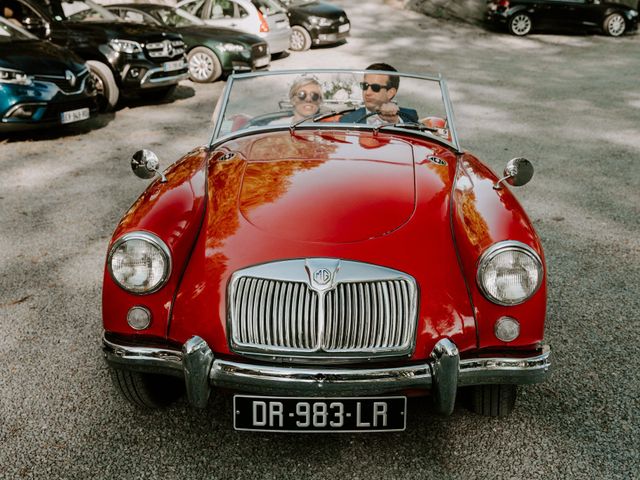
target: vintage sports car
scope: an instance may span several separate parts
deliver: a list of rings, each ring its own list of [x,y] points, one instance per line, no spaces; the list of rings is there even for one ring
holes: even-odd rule
[[[130,402],[145,407],[167,405],[185,390],[192,406],[206,407],[211,391],[234,390],[234,428],[282,431],[342,431],[403,430],[407,421],[406,396],[432,396],[435,412],[452,413],[458,392],[476,413],[503,417],[513,409],[518,385],[544,381],[550,368],[550,348],[543,343],[546,300],[546,270],[540,240],[508,185],[524,185],[534,173],[530,163],[522,157],[509,161],[501,179],[459,144],[445,81],[441,77],[398,74],[399,86],[393,88],[389,72],[319,70],[308,73],[285,71],[231,75],[215,109],[211,143],[193,150],[161,173],[154,153],[144,149],[133,155],[132,168],[141,178],[157,177],[119,222],[108,248],[103,289],[104,352],[117,387]],[[363,96],[372,90],[395,92],[401,118],[395,123],[382,123],[378,114],[362,109]],[[297,121],[292,113],[304,98],[316,104],[316,112]],[[387,74],[386,85],[370,80]]]

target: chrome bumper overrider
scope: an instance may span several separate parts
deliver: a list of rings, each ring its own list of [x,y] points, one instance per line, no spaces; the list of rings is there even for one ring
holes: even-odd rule
[[[457,387],[484,384],[524,384],[542,382],[546,377],[550,367],[550,348],[545,345],[539,355],[523,358],[500,357],[461,359],[454,343],[448,339],[442,339],[436,345],[429,360],[425,363],[389,368],[362,368],[354,369],[331,367],[289,367],[248,363],[215,358],[207,343],[199,337],[193,337],[183,345],[182,351],[157,348],[122,345],[103,339],[103,348],[107,362],[113,367],[146,372],[152,372],[184,377],[190,402],[195,406],[202,408],[206,407],[211,387],[220,387],[263,394],[333,396],[382,394],[409,389],[431,390],[439,413],[449,414],[453,411]]]

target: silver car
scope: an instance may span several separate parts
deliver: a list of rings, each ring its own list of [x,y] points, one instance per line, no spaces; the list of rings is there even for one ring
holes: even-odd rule
[[[272,0],[183,0],[177,6],[202,19],[210,25],[235,29],[258,35],[266,41],[272,54],[284,52],[288,47],[291,30],[286,11],[279,3]]]

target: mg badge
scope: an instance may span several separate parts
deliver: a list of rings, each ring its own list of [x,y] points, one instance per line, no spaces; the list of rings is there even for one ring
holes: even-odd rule
[[[320,285],[325,285],[330,282],[332,276],[331,272],[327,269],[323,268],[314,272],[314,279],[317,284]]]
[[[340,266],[340,260],[336,259],[318,258],[310,258],[305,260],[305,267],[311,288],[319,292],[330,290],[335,286],[337,274]]]
[[[71,71],[67,70],[65,72],[65,79],[67,80],[71,87],[74,87],[76,83],[76,76]]]

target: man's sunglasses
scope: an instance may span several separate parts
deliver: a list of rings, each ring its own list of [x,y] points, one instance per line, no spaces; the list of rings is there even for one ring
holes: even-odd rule
[[[382,89],[389,89],[390,87],[386,85],[376,84],[375,83],[371,84],[367,82],[360,82],[359,87],[364,91],[366,91],[369,87],[371,88],[373,92],[378,93]]]
[[[303,90],[297,92],[295,96],[298,100],[303,101],[307,101],[315,103],[317,103],[321,100],[321,96],[319,93],[315,92],[309,92],[309,93]]]

